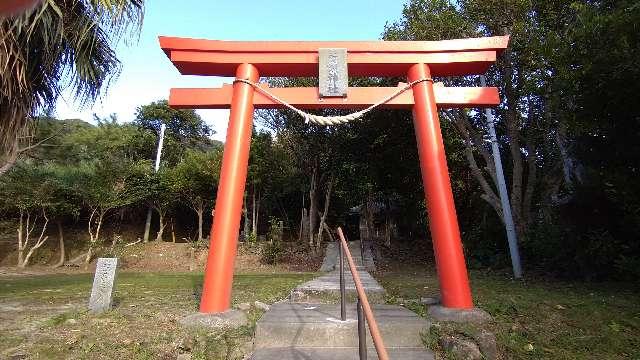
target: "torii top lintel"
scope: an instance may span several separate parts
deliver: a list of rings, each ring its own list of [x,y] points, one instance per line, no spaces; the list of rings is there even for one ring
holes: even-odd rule
[[[243,63],[250,63],[259,68],[261,76],[285,76],[289,77],[318,75],[318,48],[346,48],[349,76],[405,76],[409,67],[417,63],[429,64],[433,76],[446,76],[480,74],[485,72],[489,66],[495,62],[497,57],[508,45],[509,37],[505,36],[435,41],[335,41],[331,42],[317,41],[229,41],[166,37],[159,37],[160,45],[166,54],[183,75],[195,75],[234,76],[238,66]]]
[[[347,48],[347,64],[349,76],[404,77],[411,66],[420,63],[428,64],[432,76],[448,76],[482,74],[496,61],[497,56],[505,50],[509,41],[509,36],[461,39],[438,41],[339,41],[335,42],[315,41],[231,41],[196,39],[160,36],[159,41],[164,52],[180,72],[185,75],[235,76],[237,68],[244,63],[253,64],[259,71],[260,76],[284,76],[289,77],[318,76],[319,48]],[[270,88],[265,84],[261,85],[290,104],[302,108],[332,108],[355,109],[364,108],[387,95],[394,93],[398,89],[393,87],[348,87],[346,98],[318,98],[318,88]],[[232,85],[226,85],[221,88],[172,88],[168,104],[176,108],[223,109],[231,106]],[[497,89],[490,87],[452,87],[434,86],[437,106],[444,107],[496,106],[500,101]],[[403,93],[382,106],[386,108],[411,108],[414,103],[411,93]],[[282,105],[257,91],[253,100],[255,108],[280,108]]]

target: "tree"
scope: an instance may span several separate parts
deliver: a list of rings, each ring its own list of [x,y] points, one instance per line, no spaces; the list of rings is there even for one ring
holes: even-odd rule
[[[310,248],[316,250],[321,241],[318,237],[323,232],[321,227],[318,236],[315,235],[321,219],[319,192],[321,193],[323,187],[327,188],[325,199],[329,200],[331,192],[329,184],[332,175],[340,175],[335,172],[339,149],[335,146],[341,142],[341,133],[351,125],[349,124],[338,127],[322,126],[304,122],[298,115],[291,111],[266,111],[260,114],[261,121],[269,128],[276,132],[279,148],[286,153],[290,160],[291,164],[297,168],[293,173],[306,177],[295,184],[298,190],[308,194],[308,210],[306,214],[308,218],[308,237],[307,241]],[[279,86],[311,86],[308,81],[297,79],[287,79],[283,80],[272,80]],[[323,114],[337,115],[341,112],[329,109],[323,110]],[[302,217],[306,217],[304,209]],[[267,168],[273,169],[273,165]],[[306,230],[306,226],[301,227]]]
[[[78,123],[66,121],[67,134],[56,139],[54,146],[46,148],[47,154],[41,155],[61,163],[76,165],[85,162],[91,162],[95,160],[108,158],[134,162],[145,160],[151,160],[155,152],[155,135],[139,131],[136,125],[129,123],[119,123],[114,114],[109,117],[104,119],[95,117],[96,126],[83,122]]]
[[[541,50],[547,34],[554,30],[540,23],[539,3],[526,1],[514,1],[507,4],[470,0],[455,2],[440,0],[414,0],[405,5],[402,19],[386,27],[384,37],[390,40],[440,40],[449,38],[479,36],[511,35],[511,44],[497,64],[489,73],[489,82],[500,88],[504,102],[497,109],[498,128],[504,132],[500,139],[511,161],[511,204],[517,231],[521,240],[526,239],[531,222],[534,200],[547,191],[547,187],[558,181],[553,170],[557,165],[555,154],[559,150],[548,145],[553,144],[552,135],[557,132],[557,125],[544,110],[544,84],[549,82],[549,76],[541,68],[545,62],[544,55]],[[461,138],[470,171],[482,190],[482,196],[502,221],[502,210],[497,191],[495,168],[487,142],[486,129],[480,112],[465,110],[448,110],[441,112],[442,118],[452,123]],[[446,83],[456,85],[474,85],[476,79],[468,78],[445,79]],[[541,174],[546,174],[547,183],[539,181]]]
[[[142,162],[135,163],[116,159],[101,159],[90,163],[85,163],[78,165],[75,184],[76,190],[80,195],[89,212],[87,226],[89,238],[89,247],[84,260],[85,264],[89,263],[93,255],[94,248],[100,239],[101,230],[105,217],[111,210],[137,202],[145,198],[148,190],[144,174],[150,164]]]
[[[222,155],[222,148],[216,148],[206,152],[194,150],[187,150],[183,158],[170,172],[171,184],[172,192],[179,194],[181,199],[196,213],[198,226],[198,240],[203,241],[203,228],[204,214],[207,209],[212,208],[214,201],[219,180]]]
[[[556,30],[548,34],[543,52],[554,71],[545,92],[546,108],[549,117],[558,123],[558,130],[553,139],[559,148],[557,174],[560,179],[550,193],[554,200],[543,208],[544,225],[537,228],[546,242],[540,239],[541,252],[553,268],[564,273],[577,273],[587,278],[602,278],[614,275],[627,278],[637,278],[640,274],[640,242],[637,235],[640,230],[640,187],[636,178],[640,167],[638,133],[640,126],[640,102],[636,101],[640,87],[640,71],[636,65],[640,52],[640,40],[636,26],[640,21],[640,8],[636,1],[600,1],[596,2],[572,2],[563,8],[561,22],[556,15],[559,5],[546,4],[540,8],[544,25]],[[548,236],[551,228],[555,236]]]
[[[137,108],[134,124],[144,131],[150,132],[157,137],[160,135],[160,129],[162,124],[166,125],[163,154],[164,161],[170,165],[176,165],[182,158],[186,149],[206,150],[212,147],[214,143],[209,137],[213,132],[197,113],[193,110],[176,109],[169,107],[167,100],[160,100]]]
[[[75,93],[76,101],[82,105],[89,103],[96,99],[110,79],[119,72],[120,64],[113,48],[123,37],[129,38],[138,34],[142,25],[143,0],[116,0],[112,1],[94,0],[62,1],[44,0],[32,10],[11,18],[0,18],[0,68],[4,73],[13,75],[0,77],[0,128],[0,149],[2,165],[0,172],[5,173],[29,145],[23,143],[31,137],[30,125],[34,116],[43,111],[53,108],[60,94],[66,89],[70,89]]]
[[[81,200],[78,195],[74,190],[74,169],[70,166],[55,164],[48,164],[48,178],[53,181],[55,186],[50,187],[49,190],[53,199],[49,205],[49,212],[51,220],[55,222],[58,232],[59,261],[52,266],[59,267],[64,264],[66,255],[65,248],[63,224],[67,218],[77,218],[81,210]]]
[[[245,215],[245,224],[246,236],[250,232],[254,238],[257,238],[260,219],[260,209],[264,209],[265,201],[267,206],[273,205],[273,201],[281,191],[279,182],[288,172],[284,165],[287,164],[279,160],[278,155],[278,150],[270,133],[265,131],[258,131],[254,128],[252,132],[252,136],[247,178],[246,194],[250,194],[251,204],[251,222],[248,221],[248,201],[245,201],[245,205],[243,211]]]
[[[176,196],[178,195],[175,191],[173,172],[163,168],[156,172],[149,172],[150,181],[146,188],[146,201],[150,207],[158,213],[159,219],[159,224],[156,241],[163,241],[163,233],[166,225],[165,220],[167,213],[177,201]]]
[[[39,165],[32,163],[21,163],[0,180],[0,192],[3,202],[2,206],[6,211],[15,212],[18,216],[17,237],[18,259],[17,266],[23,268],[27,266],[32,256],[48,239],[47,230],[51,219],[57,219],[62,216],[70,214],[73,210],[71,206],[67,204],[67,185],[64,175],[64,171],[54,165]]]

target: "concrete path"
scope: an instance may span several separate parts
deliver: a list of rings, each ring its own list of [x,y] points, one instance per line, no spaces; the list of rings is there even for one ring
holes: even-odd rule
[[[349,242],[349,250],[358,269],[364,269],[373,273],[376,269],[372,253],[370,247],[366,245],[364,247],[364,256],[362,256],[362,248],[359,241]],[[334,242],[327,244],[325,255],[323,262],[319,271],[322,272],[329,272],[337,270],[339,259],[338,244]],[[347,263],[345,259],[345,268]]]
[[[348,304],[346,321],[340,321],[340,311],[339,274],[335,268],[335,261],[331,272],[298,286],[291,294],[291,303],[274,304],[256,324],[253,360],[358,360],[358,346],[357,318],[355,304],[357,297],[351,273],[345,265],[345,280]],[[384,305],[384,290],[376,280],[365,270],[361,260],[358,272],[362,281],[373,311],[390,359],[405,360],[434,359],[433,353],[424,348],[420,334],[429,330],[429,322],[403,307],[391,305]],[[368,359],[378,359],[368,328],[366,337]],[[352,241],[353,254],[360,258],[360,244]],[[328,251],[324,262],[330,268],[333,260],[326,260],[338,253]]]

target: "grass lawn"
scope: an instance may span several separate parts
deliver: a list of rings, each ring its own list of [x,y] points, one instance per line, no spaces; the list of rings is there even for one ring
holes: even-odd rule
[[[495,332],[500,349],[508,359],[640,359],[640,292],[637,285],[608,283],[555,282],[539,279],[520,281],[509,280],[508,275],[470,272],[475,305],[487,311],[495,318],[495,323],[489,326]],[[418,268],[404,267],[400,270],[387,271],[376,276],[388,293],[390,302],[400,302],[398,298],[415,299],[424,296],[438,295],[438,282],[435,274]],[[424,313],[415,303],[410,307]]]
[[[193,359],[241,359],[243,354],[250,351],[254,324],[261,314],[258,310],[252,309],[249,314],[251,325],[234,331],[222,332],[190,331],[182,328],[176,321],[182,317],[197,310],[203,274],[147,273],[120,273],[117,280],[114,310],[97,316],[89,314],[85,311],[91,289],[93,274],[0,277],[0,355],[2,359],[21,354],[28,359],[175,359],[179,353],[191,353]],[[311,278],[313,274],[286,273],[282,274],[239,274],[234,277],[233,303],[260,301],[271,303],[287,296],[290,290],[298,284]]]

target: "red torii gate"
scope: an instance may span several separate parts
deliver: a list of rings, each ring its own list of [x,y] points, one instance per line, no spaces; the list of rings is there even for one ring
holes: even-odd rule
[[[430,77],[483,74],[507,46],[509,38],[504,36],[440,41],[363,41],[357,42],[227,41],[166,37],[159,37],[161,47],[182,75],[236,76],[234,84],[216,88],[175,88],[170,91],[169,105],[176,108],[231,109],[218,190],[200,308],[203,313],[225,312],[229,309],[235,259],[248,161],[254,108],[283,108],[281,104],[265,94],[270,93],[298,108],[314,109],[323,108],[362,109],[399,90],[392,87],[348,87],[345,97],[319,97],[319,88],[271,88],[263,83],[258,90],[250,83],[257,83],[260,77],[287,77],[318,76],[319,48],[347,48],[346,56],[349,76],[406,77],[409,82],[416,82],[412,87],[412,93],[403,92],[380,107],[396,109],[413,109],[414,124],[429,221],[441,291],[442,304],[446,307],[465,309],[473,307],[437,110],[441,108],[494,106],[500,103],[497,89],[490,87],[447,87],[435,85]]]

